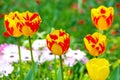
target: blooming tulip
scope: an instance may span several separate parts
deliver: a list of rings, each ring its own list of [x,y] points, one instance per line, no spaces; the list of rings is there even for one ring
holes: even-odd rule
[[[41,18],[38,13],[32,13],[28,11],[27,11],[21,14],[22,19],[21,17],[21,19],[22,25],[21,23],[20,29],[23,34],[23,35],[28,36],[30,36],[37,32],[39,28],[40,23],[42,22]]]
[[[106,36],[101,34],[102,33],[95,32],[95,33],[91,35],[89,33],[84,39],[84,41],[85,47],[91,55],[96,56],[98,56],[104,53],[106,48]]]
[[[109,63],[106,59],[102,58],[101,59],[97,58],[94,58],[92,59],[86,63],[86,67],[87,67],[88,74],[92,80],[106,80],[110,72],[109,65]]]
[[[67,52],[68,49],[70,45],[70,38],[69,33],[68,35],[65,31],[61,30],[54,30],[52,33],[48,34],[46,38],[47,44],[48,47],[51,52],[56,55],[61,55]]]
[[[94,7],[91,11],[91,16],[93,24],[100,30],[107,30],[111,25],[113,21],[114,11],[115,10],[111,7],[107,8],[105,6],[101,6],[96,9]]]
[[[20,13],[16,11],[17,12],[11,12],[10,14],[6,15],[5,14],[4,22],[6,30],[7,31],[3,34],[6,36],[11,36],[18,37],[22,35],[22,33],[21,33],[19,28],[20,20]]]

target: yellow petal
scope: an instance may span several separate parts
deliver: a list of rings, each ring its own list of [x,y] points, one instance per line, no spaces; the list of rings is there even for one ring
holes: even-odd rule
[[[62,54],[62,50],[61,46],[55,43],[55,45],[54,43],[51,49],[52,53],[56,55],[61,55]]]
[[[94,58],[92,59],[86,63],[86,67],[89,75],[92,80],[106,80],[106,79],[108,76],[110,72],[109,67],[109,62],[104,58]]]
[[[22,28],[23,35],[28,36],[32,36],[30,35],[34,34],[30,28],[31,27],[25,26]]]
[[[96,26],[98,29],[103,30],[104,28],[104,30],[108,28],[107,22],[106,22],[105,18],[101,17],[98,21],[98,24]]]

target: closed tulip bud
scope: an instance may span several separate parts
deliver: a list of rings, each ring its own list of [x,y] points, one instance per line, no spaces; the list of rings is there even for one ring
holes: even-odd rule
[[[91,16],[93,24],[100,30],[107,30],[111,25],[113,21],[114,13],[114,9],[112,7],[106,8],[105,6],[101,6],[96,9],[94,7],[91,11]]]
[[[95,32],[95,33],[91,35],[89,33],[84,39],[84,43],[85,47],[89,53],[93,56],[98,56],[104,53],[106,48],[106,36],[101,34],[102,33]]]
[[[89,77],[90,75],[91,80],[106,80],[109,75],[110,71],[109,66],[109,62],[104,58],[98,59],[100,58],[94,58],[92,59],[86,63],[86,67],[88,72]]]
[[[21,17],[21,19],[22,25],[21,23],[20,29],[23,34],[23,35],[28,36],[30,36],[34,34],[38,31],[41,21],[42,22],[41,18],[38,13],[32,13],[28,11],[24,12],[21,14],[22,19]]]
[[[52,53],[56,55],[61,55],[66,53],[70,45],[70,38],[69,33],[68,35],[65,31],[61,30],[54,30],[52,33],[48,34],[46,38],[47,44],[47,46]]]
[[[8,37],[9,36],[18,37],[22,35],[22,33],[21,33],[19,28],[20,24],[19,26],[20,22],[20,13],[16,11],[17,12],[12,12],[7,15],[5,15],[4,22],[6,30],[7,31],[3,34]]]

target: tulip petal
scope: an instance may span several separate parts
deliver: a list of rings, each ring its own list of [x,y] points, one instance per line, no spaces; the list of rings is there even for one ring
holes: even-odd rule
[[[46,37],[47,46],[53,54],[57,55],[61,55],[66,53],[70,45],[70,38],[69,34],[65,33],[65,31],[61,30],[56,30],[52,31],[50,34],[49,33]]]
[[[113,21],[114,9],[112,7],[106,8],[105,6],[101,6],[99,7],[95,9],[96,8],[91,9],[91,16],[93,24],[99,29],[102,30],[107,30],[111,25]]]
[[[59,55],[62,53],[62,49],[60,45],[56,44],[53,44],[51,50],[54,54]]]
[[[104,53],[106,48],[106,36],[101,34],[102,33],[95,32],[95,33],[91,35],[89,33],[84,39],[84,44],[87,51],[93,56],[98,56]]]
[[[9,33],[9,37],[10,36],[18,37],[22,35],[22,34],[19,28],[18,29],[19,25],[18,25],[20,22],[20,16],[19,18],[20,14],[20,13],[16,11],[17,12],[12,12],[7,15],[5,15],[4,22],[7,34],[5,32],[5,34],[7,37]]]
[[[110,71],[109,66],[109,62],[104,58],[94,58],[92,59],[86,63],[86,67],[89,75],[91,79],[92,80],[106,80],[109,75]]]
[[[22,24],[21,23],[20,29],[23,33],[23,35],[28,36],[30,36],[34,34],[38,31],[40,24],[42,21],[41,16],[40,18],[39,14],[34,12],[35,13],[32,13],[28,11],[24,12],[20,15],[22,16],[21,20]],[[26,32],[24,31],[27,30]]]

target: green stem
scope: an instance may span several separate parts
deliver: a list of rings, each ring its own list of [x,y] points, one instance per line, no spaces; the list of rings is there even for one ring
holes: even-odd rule
[[[55,75],[55,80],[57,80],[57,73],[56,62],[56,54],[54,59],[54,63]]]
[[[70,72],[68,72],[70,68],[69,67],[68,65],[66,69],[67,75],[67,80],[69,80],[69,76],[70,78],[69,73]]]
[[[32,47],[31,44],[32,46],[31,41],[30,35],[28,38],[29,38],[29,42],[30,50],[31,55],[32,65],[33,76],[33,80],[35,80],[35,69],[34,66],[35,68],[34,64],[34,60],[32,51]]]
[[[82,5],[82,0],[78,0],[78,12],[79,12]]]
[[[20,73],[20,80],[22,80],[23,76],[22,78],[22,62],[21,58],[20,45],[19,38],[17,38],[18,50],[19,57],[19,61]]]
[[[59,58],[60,56],[60,64],[61,72],[62,80],[64,80],[63,71],[62,60],[62,56],[60,54]]]
[[[41,72],[41,68],[40,70],[41,67],[41,64],[39,64],[38,67],[38,80],[40,80],[41,73],[40,75]]]
[[[82,80],[84,73],[85,66],[83,66],[82,65],[81,70],[80,74],[81,72],[79,80]]]
[[[6,75],[5,77],[4,75],[2,80],[6,80]]]

